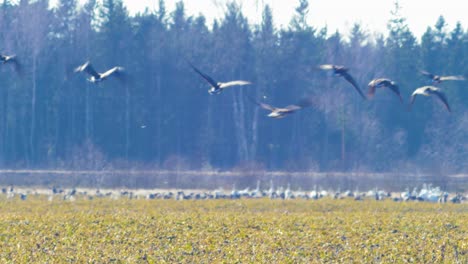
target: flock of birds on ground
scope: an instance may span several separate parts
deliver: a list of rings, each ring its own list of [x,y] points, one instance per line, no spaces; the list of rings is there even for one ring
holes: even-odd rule
[[[156,199],[169,200],[206,200],[223,199],[227,200],[246,199],[262,199],[283,200],[303,199],[307,200],[332,199],[352,199],[356,201],[371,200],[375,200],[380,201],[388,199],[397,202],[416,201],[420,202],[459,203],[468,203],[468,194],[456,193],[450,193],[442,191],[440,187],[432,187],[432,185],[423,184],[421,188],[414,188],[411,192],[408,188],[403,192],[389,192],[376,188],[366,191],[355,190],[337,191],[321,189],[316,186],[311,191],[291,190],[289,183],[285,189],[284,187],[274,188],[273,182],[270,182],[270,189],[260,189],[260,181],[258,181],[256,189],[246,188],[238,191],[234,186],[230,192],[221,188],[213,191],[195,190],[191,191],[175,190],[174,191],[166,190],[98,190],[84,189],[78,190],[74,188],[68,190],[54,187],[50,189],[20,189],[16,190],[13,186],[1,188],[1,192],[7,200],[11,200],[17,197],[22,200],[27,200],[28,195],[35,196],[46,195],[49,202],[56,200],[76,201],[78,199],[83,199],[92,200],[96,198],[107,198],[115,200],[122,199],[141,199],[152,200]]]
[[[318,69],[331,72],[336,76],[342,77],[351,84],[363,99],[372,98],[375,93],[377,88],[388,88],[399,97],[399,99],[403,104],[403,99],[400,93],[399,87],[397,83],[387,78],[379,78],[371,80],[368,85],[368,97],[364,94],[356,81],[349,72],[349,69],[344,66],[329,64],[318,65]],[[434,95],[443,103],[448,111],[451,112],[447,98],[442,89],[435,86],[442,82],[447,81],[462,81],[466,78],[460,75],[448,76],[444,76],[438,75],[421,70],[420,73],[430,79],[431,85],[422,86],[414,90],[410,99],[410,107],[413,103],[418,95],[429,96]],[[124,81],[125,77],[125,68],[116,66],[102,73],[97,72],[89,61],[75,68],[74,72],[84,72],[91,76],[87,80],[93,83],[99,83],[112,76]],[[252,101],[263,109],[270,111],[268,116],[272,118],[282,118],[288,115],[313,104],[313,99],[309,97],[300,100],[298,103],[282,107],[276,107],[269,104],[263,103],[251,98]],[[208,93],[213,95],[219,94],[228,87],[250,85],[251,81],[237,80],[226,82],[219,82],[214,79],[194,66],[190,61],[186,60],[190,67],[207,82],[210,86]],[[21,70],[21,65],[15,55],[0,55],[0,61],[4,64],[12,64],[19,73]]]

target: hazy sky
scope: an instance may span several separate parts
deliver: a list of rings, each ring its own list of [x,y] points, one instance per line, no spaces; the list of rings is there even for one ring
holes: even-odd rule
[[[327,25],[330,33],[338,29],[343,33],[348,33],[354,22],[359,22],[371,33],[376,31],[385,33],[387,22],[391,16],[390,12],[394,7],[394,0],[310,0],[309,23],[320,28]],[[448,30],[452,29],[459,20],[465,27],[468,23],[468,17],[464,3],[467,0],[399,0],[402,9],[402,13],[406,18],[412,32],[418,36],[422,35],[429,25],[433,26],[440,15],[444,16],[448,24]],[[288,25],[299,0],[237,0],[241,5],[245,14],[251,23],[256,23],[261,20],[262,6],[267,3],[272,7],[276,26]],[[202,12],[210,23],[215,18],[222,17],[225,9],[225,4],[231,0],[184,0],[188,15],[196,15]],[[123,0],[132,14],[143,10],[147,7],[153,10],[157,7],[158,0]],[[173,10],[177,0],[165,0],[168,11]]]

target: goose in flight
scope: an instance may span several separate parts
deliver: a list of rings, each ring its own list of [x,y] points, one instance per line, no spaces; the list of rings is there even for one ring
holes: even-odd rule
[[[124,71],[124,67],[118,67],[120,66],[114,67],[103,73],[98,73],[93,67],[92,65],[89,61],[84,64],[80,66],[75,69],[75,72],[82,72],[84,71],[90,75],[91,75],[91,77],[87,79],[89,81],[93,83],[97,83],[103,81],[108,78],[108,77],[113,75],[117,77],[121,78]]]
[[[422,86],[424,87],[417,88],[413,93],[411,97],[410,104],[410,106],[412,106],[414,102],[417,95],[422,95],[426,96],[435,95],[443,102],[449,112],[451,112],[451,110],[446,97],[444,93],[439,88],[432,86]]]
[[[328,64],[322,64],[324,65],[319,65],[319,68],[323,70],[329,70],[333,71],[334,75],[341,77],[344,77],[347,81],[353,85],[353,86],[362,97],[363,99],[367,99],[366,97],[361,90],[358,85],[354,78],[348,73],[349,69],[343,66]]]
[[[369,88],[368,93],[369,97],[373,97],[377,88],[385,88],[385,87],[390,89],[395,93],[397,94],[400,99],[401,102],[403,102],[403,100],[400,93],[398,85],[394,82],[389,79],[383,78],[378,78],[380,79],[375,79],[371,81],[368,85]]]
[[[6,55],[0,54],[0,62],[3,64],[13,64],[14,67],[16,72],[20,73],[21,71],[21,66],[18,60],[16,55]]]
[[[205,74],[202,72],[191,63],[187,61],[194,71],[196,72],[203,78],[211,85],[210,89],[208,91],[211,95],[215,94],[219,94],[221,93],[223,89],[233,86],[240,86],[252,84],[248,81],[239,80],[227,82],[218,82],[213,79],[209,76]]]
[[[421,74],[422,74],[431,80],[434,84],[438,84],[442,82],[443,81],[453,80],[456,81],[462,81],[466,79],[464,77],[460,75],[454,76],[442,76],[433,74],[423,70],[420,70]]]
[[[313,103],[311,99],[312,98],[305,98],[299,101],[297,104],[289,105],[283,108],[275,107],[271,105],[265,103],[259,102],[249,97],[254,103],[258,105],[262,108],[271,112],[266,116],[273,118],[283,118],[287,115],[291,114],[301,109],[309,106]]]

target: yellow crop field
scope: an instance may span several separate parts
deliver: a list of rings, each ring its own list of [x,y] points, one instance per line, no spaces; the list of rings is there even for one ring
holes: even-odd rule
[[[324,199],[316,201],[308,200],[279,200],[259,199],[188,201],[162,200],[139,200],[100,198],[89,200],[82,197],[73,202],[60,200],[48,201],[46,196],[31,196],[25,201],[0,199],[0,263],[7,263],[323,263],[468,263],[468,204],[438,204],[411,202],[338,200]]]

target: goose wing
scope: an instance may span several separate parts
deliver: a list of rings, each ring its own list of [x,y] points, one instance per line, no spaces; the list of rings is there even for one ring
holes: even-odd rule
[[[250,100],[251,101],[256,104],[262,108],[266,110],[273,111],[277,110],[277,108],[271,105],[257,101],[257,100],[249,96],[247,96]]]
[[[420,72],[421,74],[426,76],[431,79],[432,79],[436,76],[435,75],[424,70],[420,70]]]
[[[444,104],[449,112],[451,112],[450,105],[449,107],[448,101],[444,93],[438,89],[437,90],[433,89],[432,90],[431,88],[430,93],[436,95]]]
[[[117,77],[122,77],[122,73],[124,72],[124,68],[122,67],[116,66],[101,74],[101,78],[106,78],[112,75],[116,76]]]
[[[362,97],[363,99],[367,99],[365,95],[363,93],[359,87],[357,83],[354,79],[348,72],[345,72],[341,75],[349,82],[350,82],[357,91]]]
[[[75,72],[82,72],[84,71],[89,74],[93,76],[97,79],[101,78],[100,77],[100,76],[93,67],[91,63],[89,61],[84,64],[76,68],[75,67]]]
[[[304,107],[302,107],[298,105],[289,105],[287,106],[283,109],[287,111],[285,112],[291,112],[299,110],[303,108]]]
[[[407,109],[411,110],[411,109],[418,94],[419,93],[415,93],[415,91],[411,96],[409,106],[409,108]]]
[[[223,89],[228,87],[235,86],[239,86],[248,85],[252,83],[248,81],[239,80],[235,80],[237,81],[233,81],[222,83],[219,85],[219,88]]]
[[[287,107],[283,108],[289,111],[296,111],[301,109],[304,108],[308,107],[314,104],[312,97],[307,97],[300,100],[300,101],[295,104],[286,106]]]
[[[441,76],[440,79],[442,81],[452,80],[457,81],[462,81],[466,79],[462,76]]]
[[[214,87],[218,87],[218,85],[216,81],[209,76],[205,74],[202,72],[191,63],[188,61],[187,60],[188,64],[192,67],[192,69],[196,72],[203,78],[212,86]]]
[[[402,103],[403,103],[403,100],[401,95],[399,89],[398,85],[393,84],[393,86],[391,83],[390,85],[386,86],[390,89],[397,95]]]

